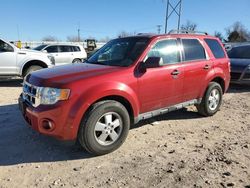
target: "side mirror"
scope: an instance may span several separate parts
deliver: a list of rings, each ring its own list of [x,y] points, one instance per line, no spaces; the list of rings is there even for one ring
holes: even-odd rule
[[[48,53],[47,50],[42,50],[42,52],[47,53]]]
[[[144,64],[145,68],[155,68],[159,67],[163,65],[163,61],[162,57],[148,57]]]

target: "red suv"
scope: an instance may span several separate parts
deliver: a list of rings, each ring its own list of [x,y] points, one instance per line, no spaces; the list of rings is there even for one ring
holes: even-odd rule
[[[24,80],[23,91],[19,99],[19,105],[25,119],[31,127],[43,134],[55,137],[64,140],[78,140],[86,150],[96,155],[106,154],[120,147],[127,136],[130,126],[142,120],[191,105],[195,105],[199,113],[205,116],[211,116],[219,110],[222,100],[222,96],[228,89],[230,77],[229,69],[230,65],[229,60],[221,43],[217,38],[211,36],[198,34],[170,34],[166,35],[141,35],[130,37],[114,39],[109,42],[94,54],[84,63],[61,66],[35,72],[28,75]]]

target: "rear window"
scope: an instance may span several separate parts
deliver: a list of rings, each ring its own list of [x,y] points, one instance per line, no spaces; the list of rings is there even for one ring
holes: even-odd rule
[[[207,44],[211,50],[215,58],[225,58],[225,54],[223,49],[222,47],[217,40],[213,39],[204,39]]]
[[[190,61],[206,59],[205,51],[203,47],[200,42],[196,39],[182,39],[182,43],[184,50],[185,61]]]
[[[240,46],[238,47],[233,47],[228,53],[229,58],[244,59],[250,59],[250,46]]]
[[[76,46],[72,46],[74,52],[79,52],[80,50],[81,52],[80,47]]]

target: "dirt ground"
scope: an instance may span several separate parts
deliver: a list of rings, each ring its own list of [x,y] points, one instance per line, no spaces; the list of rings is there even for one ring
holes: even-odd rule
[[[213,117],[205,118],[198,115],[194,106],[139,123],[132,128],[126,141],[123,146],[113,153],[104,156],[96,157],[89,155],[78,146],[66,145],[54,139],[39,134],[30,129],[23,120],[18,109],[17,99],[21,91],[21,80],[1,81],[0,84],[0,187],[82,187],[208,187],[237,187],[250,188],[250,86],[233,86],[224,97],[223,104],[220,111]]]

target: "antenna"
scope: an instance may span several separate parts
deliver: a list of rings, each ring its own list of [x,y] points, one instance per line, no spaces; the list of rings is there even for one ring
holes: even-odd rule
[[[181,16],[182,4],[182,0],[178,0],[176,5],[174,7],[173,3],[170,2],[170,0],[167,1],[166,16],[165,29],[165,33],[167,33],[168,25],[168,21],[173,13],[175,13],[178,17],[178,28],[177,28],[179,31],[180,27],[180,20]],[[171,9],[171,13],[170,11],[169,9]]]

